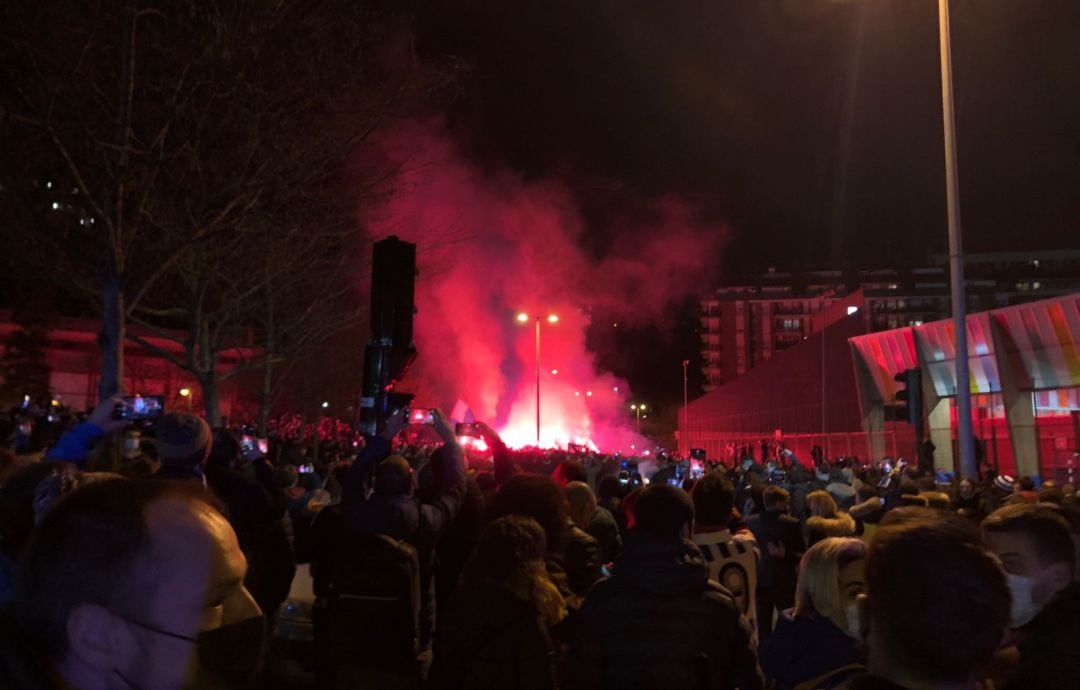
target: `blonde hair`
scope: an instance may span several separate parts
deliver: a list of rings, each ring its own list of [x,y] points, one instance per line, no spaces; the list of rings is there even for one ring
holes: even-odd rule
[[[810,515],[815,517],[834,518],[839,511],[839,507],[833,497],[825,491],[820,490],[809,493],[806,498],[807,507],[810,511]]]
[[[839,571],[854,561],[866,559],[867,545],[859,539],[831,537],[820,541],[807,550],[800,563],[798,582],[795,597],[794,617],[810,616],[815,613],[827,617],[839,615],[842,609],[839,582]]]

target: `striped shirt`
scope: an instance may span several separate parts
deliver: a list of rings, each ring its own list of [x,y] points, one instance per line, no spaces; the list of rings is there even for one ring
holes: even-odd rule
[[[731,592],[741,610],[750,622],[752,630],[756,630],[756,619],[755,596],[758,552],[755,541],[752,536],[741,533],[733,536],[727,529],[719,531],[693,534],[693,541],[702,552],[710,572],[710,578],[722,585]]]

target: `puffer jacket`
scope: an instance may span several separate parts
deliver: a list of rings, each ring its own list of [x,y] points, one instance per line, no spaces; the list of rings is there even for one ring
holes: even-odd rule
[[[566,667],[566,688],[602,688],[684,690],[740,688],[744,690],[758,690],[764,685],[751,640],[751,628],[729,592],[708,578],[708,568],[700,551],[692,542],[631,532],[614,576],[597,584],[588,595],[579,616]]]
[[[543,618],[534,603],[523,599],[504,588],[491,583],[464,584],[456,590],[445,611],[441,612],[429,687],[433,690],[552,690],[557,689],[553,645]]]

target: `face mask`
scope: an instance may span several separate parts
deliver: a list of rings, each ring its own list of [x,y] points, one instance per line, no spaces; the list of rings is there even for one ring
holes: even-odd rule
[[[844,632],[850,637],[856,639],[861,639],[861,625],[858,602],[852,602],[845,606],[844,610],[847,626]]]
[[[129,620],[132,624],[149,631],[196,644],[201,668],[216,679],[222,681],[228,688],[238,690],[249,687],[261,665],[266,632],[264,617],[259,616],[233,624],[202,632],[195,637],[177,634],[138,622]],[[129,686],[138,690],[138,687],[117,670],[117,675]]]
[[[1035,583],[1034,578],[1015,575],[1007,573],[1007,580],[1012,599],[1011,614],[1011,627],[1018,628],[1030,622],[1040,611],[1040,607],[1034,603],[1033,594]]]

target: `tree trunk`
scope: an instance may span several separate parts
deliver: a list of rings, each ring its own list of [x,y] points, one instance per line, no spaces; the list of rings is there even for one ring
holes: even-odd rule
[[[124,313],[124,294],[118,277],[114,275],[106,278],[103,282],[103,315],[99,340],[101,356],[101,375],[99,383],[99,399],[103,400],[123,392],[125,324]]]
[[[272,368],[270,351],[268,349],[265,356],[259,401],[259,410],[258,433],[261,438],[266,438],[268,430],[268,426],[272,395]]]
[[[199,378],[203,393],[205,416],[207,422],[212,429],[221,426],[220,400],[219,381],[216,370],[212,370],[203,374]]]

